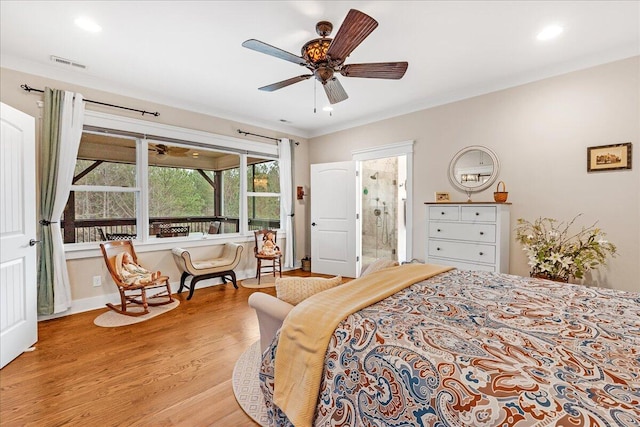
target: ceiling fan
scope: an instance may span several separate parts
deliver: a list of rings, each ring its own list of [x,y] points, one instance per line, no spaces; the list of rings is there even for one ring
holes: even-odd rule
[[[173,146],[168,146],[164,144],[149,144],[149,150],[156,153],[157,156],[162,157],[167,156],[182,157],[186,157],[189,150],[188,148]]]
[[[244,47],[294,63],[309,69],[313,73],[298,76],[259,88],[259,90],[271,92],[307,79],[313,76],[322,83],[326,94],[331,104],[338,103],[347,99],[348,95],[335,75],[338,73],[345,77],[375,78],[384,79],[399,79],[403,77],[408,66],[408,62],[394,62],[351,64],[343,64],[352,51],[378,26],[377,21],[364,13],[351,8],[334,39],[328,38],[333,28],[332,24],[327,21],[317,22],[316,31],[320,37],[309,41],[301,47],[301,57],[255,39],[250,39],[242,43]]]

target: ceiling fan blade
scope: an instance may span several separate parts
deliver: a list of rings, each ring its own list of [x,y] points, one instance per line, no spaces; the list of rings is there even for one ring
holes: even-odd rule
[[[387,62],[383,63],[376,63],[354,64],[344,65],[340,71],[343,76],[348,77],[373,78],[384,79],[401,79],[404,75],[408,66],[408,62]]]
[[[167,148],[167,151],[173,154],[184,154],[186,153],[191,149],[184,147],[171,146]]]
[[[280,89],[293,84],[307,79],[314,75],[301,75],[286,80],[265,86],[259,88],[259,90],[270,92]]]
[[[164,144],[149,144],[149,150],[154,152],[158,155],[165,155],[177,157],[186,157],[190,149],[185,147],[172,146],[168,146]]]
[[[342,63],[351,53],[378,25],[377,21],[371,17],[355,9],[351,9],[348,13],[338,32],[328,48],[327,55],[335,62]]]
[[[339,81],[335,76],[324,83],[323,84],[324,89],[327,96],[331,105],[348,99],[348,95]]]
[[[188,153],[184,153],[180,152],[178,153],[170,151],[169,151],[168,155],[174,157],[187,157],[189,156]]]
[[[242,46],[256,51],[262,53],[304,66],[306,62],[303,57],[298,56],[255,39],[249,39],[242,43]]]

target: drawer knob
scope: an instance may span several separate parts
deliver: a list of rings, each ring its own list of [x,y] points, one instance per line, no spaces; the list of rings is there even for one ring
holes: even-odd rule
[[[478,212],[476,212],[475,215],[478,216],[481,214]]]
[[[440,247],[437,247],[436,250],[439,251],[441,250]]]
[[[480,235],[484,235],[484,231],[483,233],[481,230]]]
[[[437,232],[441,232],[441,229],[437,229]]]
[[[482,256],[483,254],[483,252],[479,252],[479,255]]]
[[[441,215],[445,215],[445,212],[441,212]]]

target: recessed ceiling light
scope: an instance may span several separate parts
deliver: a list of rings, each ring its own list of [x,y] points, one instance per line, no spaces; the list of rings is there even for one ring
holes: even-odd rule
[[[324,108],[323,106],[323,111],[328,112],[334,111],[332,110],[334,109],[330,106],[325,106]]]
[[[86,31],[96,33],[102,31],[102,27],[99,25],[94,21],[88,18],[84,17],[80,17],[76,19],[75,19],[74,23],[79,27]]]
[[[563,31],[563,28],[559,25],[557,25],[553,24],[555,25],[550,25],[546,27],[540,32],[538,33],[537,38],[539,40],[544,41],[549,40],[555,38],[560,35]]]

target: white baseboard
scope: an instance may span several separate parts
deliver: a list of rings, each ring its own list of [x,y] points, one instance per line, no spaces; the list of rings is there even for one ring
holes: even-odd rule
[[[38,315],[38,321],[42,321],[54,319],[93,310],[104,308],[107,303],[120,304],[120,297],[118,292],[114,293],[81,299],[73,300],[70,308],[64,312],[51,315]],[[201,281],[197,283],[195,288],[199,289],[222,284],[221,278],[214,278]],[[242,280],[255,276],[255,270],[246,270],[242,271],[236,271],[237,280]],[[170,283],[174,294],[177,293],[180,283],[179,281],[171,281]],[[284,272],[292,269],[283,269]],[[188,292],[188,288],[185,292],[183,289],[183,293]]]

